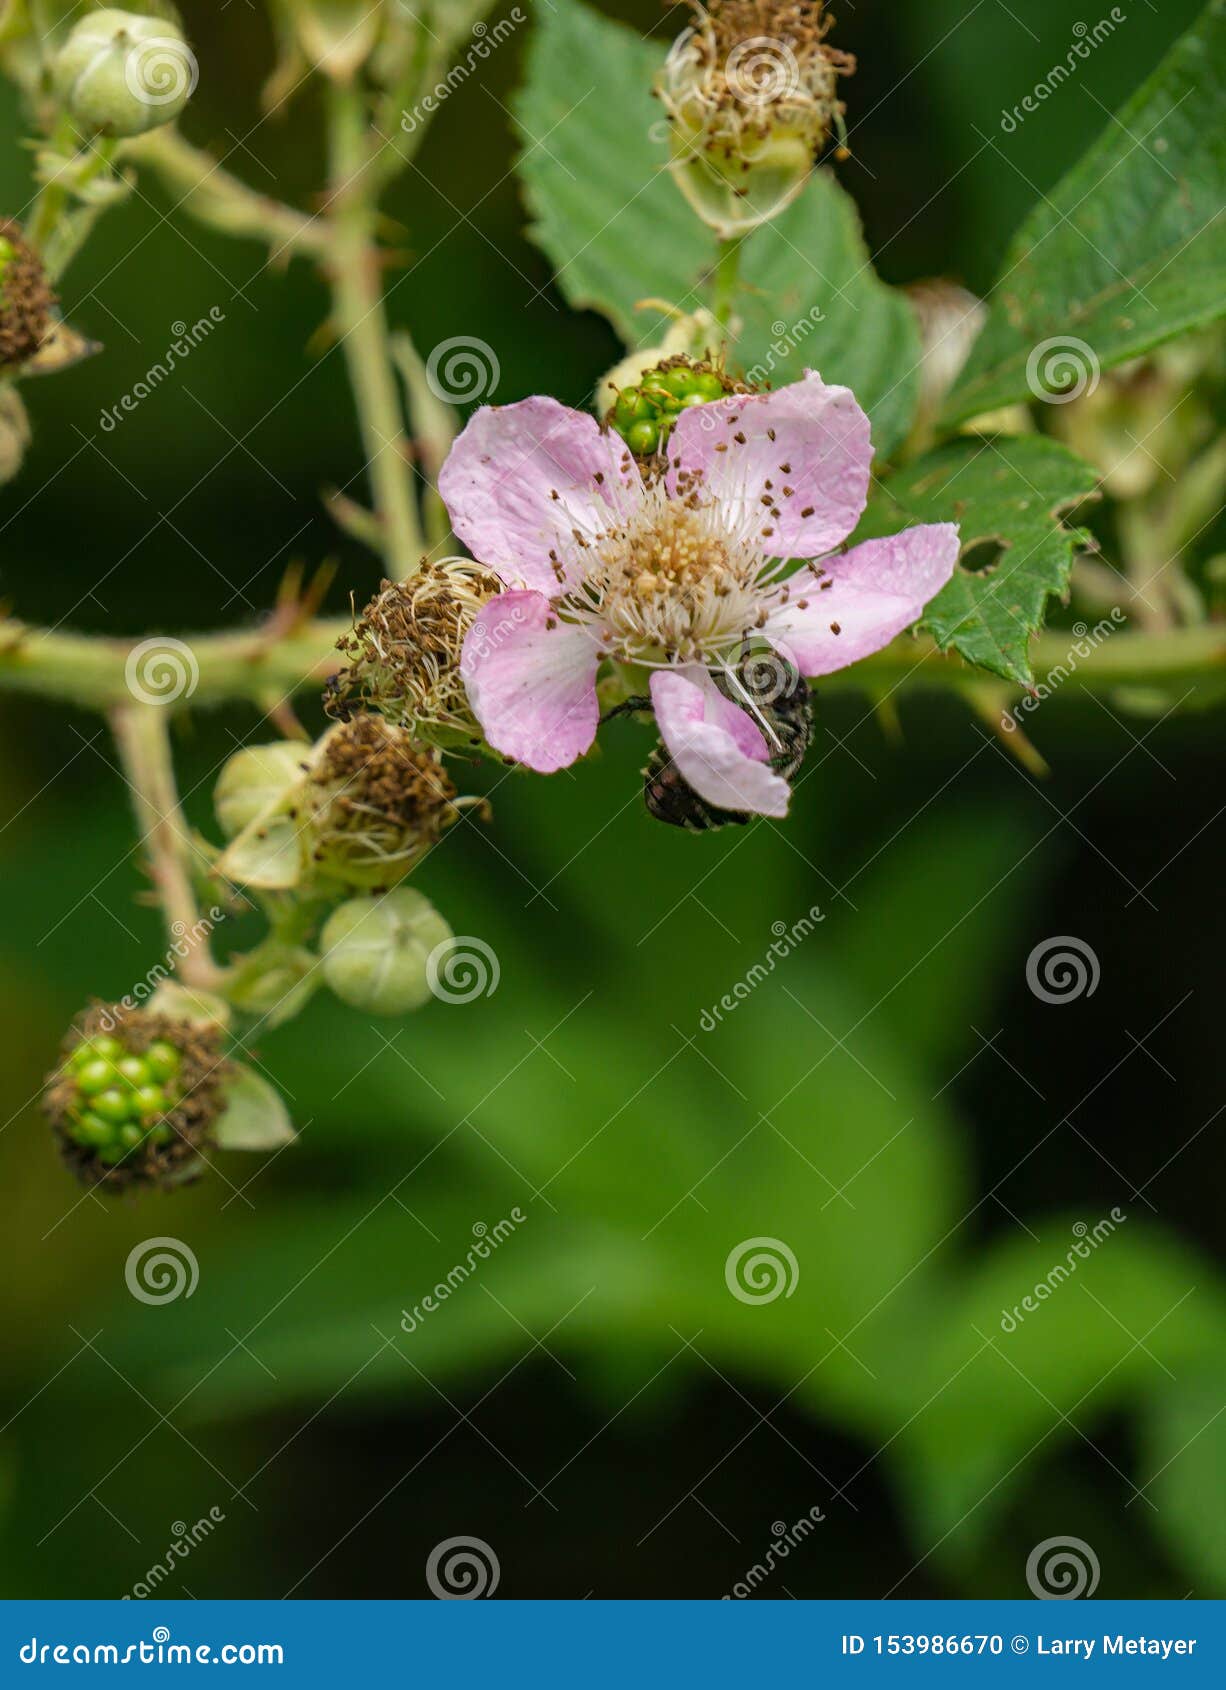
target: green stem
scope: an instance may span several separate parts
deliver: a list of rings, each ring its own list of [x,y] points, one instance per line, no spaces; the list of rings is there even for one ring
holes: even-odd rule
[[[730,239],[721,239],[718,244],[718,255],[713,275],[711,297],[711,310],[717,321],[732,340],[731,326],[733,306],[740,279],[740,260],[743,237],[738,236]]]
[[[380,254],[374,236],[377,214],[365,176],[372,155],[361,94],[351,86],[337,85],[329,89],[330,150],[333,202],[330,218],[333,234],[329,258],[336,325],[346,357],[360,425],[389,574],[403,580],[416,570],[425,549],[400,401],[392,365],[380,274]]]
[[[334,644],[349,622],[315,621],[279,634],[267,629],[193,638],[189,643],[199,679],[177,701],[157,707],[162,719],[177,710],[241,699],[259,703],[274,689],[282,696],[310,687],[318,688],[342,663]],[[1074,635],[1053,629],[1034,640],[1030,656],[1038,677],[1063,668],[1062,690],[1107,694],[1120,687],[1185,683],[1221,674],[1226,667],[1226,627],[1210,624],[1175,629],[1165,633],[1120,632],[1108,637],[1069,667]],[[133,647],[125,642],[33,629],[10,622],[0,624],[0,689],[104,711],[132,703],[125,672]],[[1024,688],[987,677],[956,658],[940,654],[929,639],[903,637],[881,652],[820,681],[822,692],[857,691],[876,694],[902,685],[959,693],[987,678],[1009,697],[1022,696]]]
[[[350,626],[349,621],[316,621],[282,633],[269,629],[199,636],[189,641],[197,679],[176,703],[159,706],[164,716],[179,707],[217,705],[230,700],[247,700],[263,706],[270,693],[282,698],[307,687],[318,687],[343,664],[335,642]],[[133,646],[123,641],[34,629],[10,621],[0,623],[0,688],[105,712],[133,701],[125,674]]]
[[[168,713],[163,706],[129,702],[112,708],[110,719],[138,823],[149,858],[149,869],[176,957],[176,971],[186,986],[206,990],[216,985],[221,974],[209,951],[207,923],[202,923],[193,887],[191,838],[179,804],[170,745]]]
[[[223,234],[267,242],[277,255],[286,250],[322,258],[328,250],[328,225],[324,218],[307,216],[273,197],[257,192],[221,166],[209,153],[188,143],[173,127],[164,127],[122,144],[121,157],[157,174],[167,189],[177,196],[175,208]]]

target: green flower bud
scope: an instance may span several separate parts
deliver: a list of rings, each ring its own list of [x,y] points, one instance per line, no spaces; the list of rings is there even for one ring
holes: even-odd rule
[[[432,995],[427,964],[432,953],[454,936],[448,924],[423,895],[409,888],[398,888],[379,897],[352,898],[335,910],[325,925],[321,940],[323,974],[331,990],[349,1005],[372,1014],[400,1015],[424,1005]]]
[[[185,107],[198,81],[198,65],[179,28],[166,19],[135,14],[112,7],[86,13],[75,26],[53,63],[54,86],[72,117],[86,130],[112,137],[133,137],[174,121]]]
[[[746,232],[778,214],[803,188],[832,129],[841,130],[843,107],[836,93],[838,77],[854,71],[854,60],[823,41],[830,25],[820,0],[692,0],[695,22],[673,45],[655,89],[669,114],[673,175],[696,212],[725,240]]]
[[[231,1067],[221,1054],[222,1029],[214,1022],[101,1004],[88,1012],[69,1036],[60,1067],[49,1078],[43,1104],[65,1160],[85,1183],[116,1188],[133,1183],[172,1185],[193,1174],[224,1105],[223,1087]]]
[[[24,239],[18,223],[0,217],[0,371],[20,367],[38,351],[50,327],[55,298],[48,284],[41,260]],[[16,444],[18,468],[24,449],[23,428],[24,410],[14,410],[10,400],[7,411],[8,428]],[[15,447],[9,444],[10,457]],[[9,478],[0,473],[0,480]]]
[[[296,741],[281,741],[268,744],[251,746],[239,751],[226,762],[214,791],[214,808],[219,824],[227,838],[232,838],[264,811],[276,803],[302,776],[310,749]]]

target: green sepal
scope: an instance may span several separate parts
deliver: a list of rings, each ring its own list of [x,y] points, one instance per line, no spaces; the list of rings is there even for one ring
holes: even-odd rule
[[[292,1142],[296,1135],[283,1099],[273,1086],[255,1069],[244,1063],[230,1063],[225,1087],[226,1105],[214,1128],[212,1136],[218,1147],[227,1150],[260,1151],[276,1150]]]

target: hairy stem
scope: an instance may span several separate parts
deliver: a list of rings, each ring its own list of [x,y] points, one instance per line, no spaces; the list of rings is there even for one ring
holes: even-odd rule
[[[154,172],[177,198],[175,207],[223,234],[270,243],[274,258],[287,251],[322,257],[328,249],[328,227],[325,219],[305,215],[276,199],[254,190],[219,164],[209,153],[190,144],[172,127],[163,127],[123,144],[121,157]]]
[[[286,697],[299,690],[319,686],[342,665],[334,644],[349,621],[318,620],[280,631],[275,627],[194,637],[188,642],[199,676],[177,701],[156,707],[164,719],[176,710],[240,699],[265,707],[270,696]],[[1108,693],[1123,686],[1157,686],[1220,677],[1226,667],[1226,628],[1213,624],[1178,628],[1162,634],[1119,632],[1101,641],[1070,667],[1071,633],[1053,629],[1034,640],[1030,654],[1036,676],[1062,670],[1061,687],[1071,692]],[[133,702],[126,676],[132,646],[125,642],[36,629],[10,622],[0,623],[0,688],[107,712]],[[955,657],[942,655],[928,638],[903,637],[881,652],[818,682],[823,693],[855,691],[875,693],[902,686],[961,693],[985,677]],[[1021,696],[1025,688],[993,680],[1006,698]]]
[[[739,285],[742,236],[719,240],[717,260],[712,279],[711,302],[712,315],[732,340],[731,325],[735,296]]]
[[[333,232],[329,255],[336,327],[343,346],[358,414],[389,575],[402,580],[415,571],[425,550],[402,411],[391,359],[380,272],[380,252],[374,238],[377,213],[366,176],[371,154],[361,94],[351,86],[338,85],[328,89],[332,200],[330,222]]]
[[[319,620],[281,633],[272,625],[236,633],[200,635],[189,642],[197,678],[175,705],[159,706],[164,716],[176,709],[246,699],[266,709],[270,697],[283,698],[306,687],[320,687],[342,664],[334,644],[350,622]],[[126,674],[133,646],[126,642],[29,628],[11,621],[0,623],[0,688],[106,712],[133,701]]]
[[[207,924],[201,922],[192,879],[192,844],[178,798],[169,738],[168,712],[160,705],[129,703],[112,707],[110,721],[132,797],[134,811],[148,855],[149,869],[177,960],[176,969],[184,985],[204,990],[214,987],[222,975],[209,951]]]

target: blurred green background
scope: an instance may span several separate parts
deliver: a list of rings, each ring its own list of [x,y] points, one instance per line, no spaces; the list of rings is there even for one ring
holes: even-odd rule
[[[1220,1206],[1220,942],[1205,914],[1221,873],[1216,722],[1191,712],[1154,724],[1092,700],[1055,697],[1031,721],[1053,776],[1034,782],[952,701],[903,699],[903,744],[888,743],[863,699],[819,696],[819,741],[788,822],[693,839],[649,823],[636,796],[643,730],[618,726],[600,757],[548,781],[473,770],[495,820],[455,829],[418,876],[455,928],[493,945],[502,974],[494,996],[379,1025],[324,998],[257,1048],[288,1096],[303,1139],[268,1165],[235,1156],[191,1192],[111,1205],[82,1195],[58,1164],[33,1099],[65,1025],[89,995],[120,996],[162,955],[107,735],[94,718],[2,698],[3,1271],[0,1275],[0,1578],[5,1595],[121,1596],[211,1507],[225,1520],[162,1587],[169,1596],[421,1596],[428,1551],[462,1533],[494,1547],[505,1596],[720,1596],[766,1555],[776,1527],[821,1507],[826,1520],[761,1588],[763,1596],[1024,1595],[1026,1555],[1041,1539],[1075,1534],[1098,1554],[1102,1596],[1226,1595],[1226,1538],[1214,1497],[1226,1441]],[[260,253],[186,225],[148,184],[100,229],[64,284],[65,312],[106,354],[27,389],[37,435],[23,477],[3,492],[0,593],[21,617],[125,634],[239,624],[267,607],[289,563],[337,559],[336,610],[377,583],[377,565],[333,529],[317,497],[329,485],[361,495],[361,459],[339,356],[317,337],[327,300],[307,266],[270,274]],[[1066,52],[1075,15],[1065,3],[859,0],[841,8],[837,41],[861,57],[848,94],[856,158],[842,170],[888,281],[944,272],[986,291],[1013,225],[1082,150],[1197,9],[1189,0],[1138,9],[1004,148],[998,120]],[[448,335],[480,335],[499,354],[501,401],[543,389],[580,405],[619,350],[603,322],[567,311],[522,230],[507,109],[525,44],[521,30],[448,103],[391,207],[403,225],[389,311],[425,352]],[[309,204],[322,172],[315,95],[259,117],[272,46],[259,9],[187,2],[202,80],[183,128],[255,184]],[[231,747],[268,731],[237,707],[187,720],[178,744],[188,811],[207,828],[212,774]],[[128,1251],[161,1234],[186,1242],[201,1265],[193,1297],[151,1308],[124,1289]],[[1026,988],[1027,955],[1051,935],[1077,935],[1102,965],[1094,995],[1052,1006]],[[800,1266],[794,1295],[749,1307],[724,1285],[728,1252],[756,1235],[784,1240]],[[110,434],[97,421],[175,336],[214,306],[226,316],[181,372]],[[399,1317],[517,1205],[528,1218],[446,1305],[406,1336]],[[1128,1220],[1012,1335],[999,1319],[1116,1204]],[[824,920],[713,1032],[701,1018],[814,905]],[[3,208],[28,199],[20,120],[1,91]],[[658,7],[615,0],[611,14],[658,31]]]

